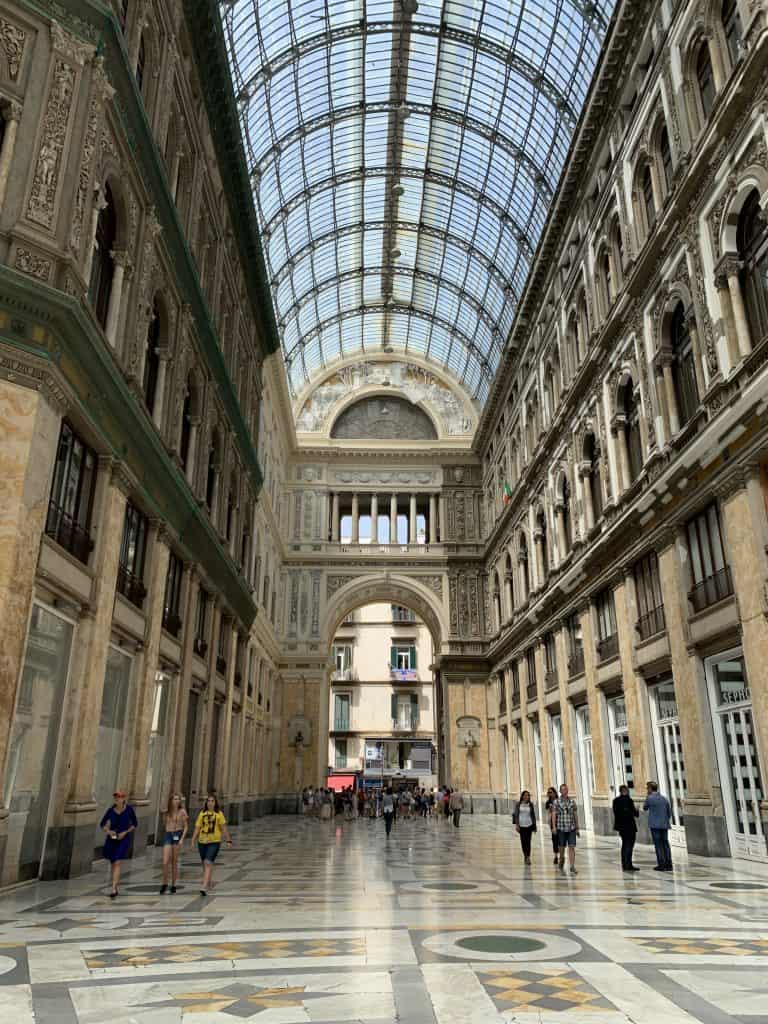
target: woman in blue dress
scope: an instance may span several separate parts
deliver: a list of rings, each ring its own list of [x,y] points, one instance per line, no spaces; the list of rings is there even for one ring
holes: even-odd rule
[[[107,836],[104,846],[104,857],[111,862],[111,889],[110,898],[114,899],[118,894],[118,887],[122,860],[128,856],[131,848],[131,833],[137,828],[138,824],[134,809],[126,803],[126,794],[122,791],[116,791],[113,795],[115,802],[105,813],[100,823],[100,827],[104,830]]]

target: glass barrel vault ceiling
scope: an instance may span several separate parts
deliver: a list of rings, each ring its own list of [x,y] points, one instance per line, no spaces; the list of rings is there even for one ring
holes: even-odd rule
[[[486,399],[589,85],[612,10],[613,0],[312,0],[226,0],[222,15],[254,194],[291,390],[296,394],[328,364],[345,355],[391,349],[417,354],[448,368],[481,403]]]

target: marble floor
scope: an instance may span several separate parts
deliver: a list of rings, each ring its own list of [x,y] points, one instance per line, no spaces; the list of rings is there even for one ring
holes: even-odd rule
[[[176,895],[158,896],[158,850],[129,864],[117,901],[109,901],[105,864],[79,880],[22,886],[0,895],[0,1021],[10,1024],[206,1024],[322,1022],[326,1024],[487,1024],[513,1021],[517,1024],[693,1024],[768,1024],[768,866],[744,861],[711,861],[677,854],[675,873],[654,873],[651,849],[638,847],[639,874],[621,873],[615,841],[585,837],[578,848],[577,875],[562,876],[553,866],[548,836],[537,837],[532,866],[524,866],[509,818],[466,815],[459,830],[442,820],[399,821],[387,842],[382,821],[326,822],[289,817],[264,818],[234,830],[235,848],[220,853],[215,891],[201,898],[196,851],[185,850],[182,881]]]

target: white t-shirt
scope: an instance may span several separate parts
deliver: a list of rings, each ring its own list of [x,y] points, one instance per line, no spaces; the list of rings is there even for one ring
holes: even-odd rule
[[[530,803],[521,803],[518,807],[518,825],[521,827],[531,827],[533,823],[532,812],[532,808]]]
[[[388,794],[384,794],[382,801],[382,809],[384,813],[393,812],[394,808],[394,799],[392,795]]]

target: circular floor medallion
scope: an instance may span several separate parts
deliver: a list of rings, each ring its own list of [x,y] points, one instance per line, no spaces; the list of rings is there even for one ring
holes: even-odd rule
[[[764,884],[756,883],[730,882],[719,882],[711,884],[711,888],[728,890],[733,891],[762,891],[768,889],[768,885]]]
[[[434,954],[455,959],[490,962],[502,962],[570,959],[581,953],[581,946],[573,940],[557,934],[550,933],[507,930],[497,928],[491,930],[444,932],[428,936],[421,942],[424,948]]]
[[[479,887],[476,883],[459,882],[425,882],[421,884],[423,889],[441,891],[464,891],[475,890]]]

